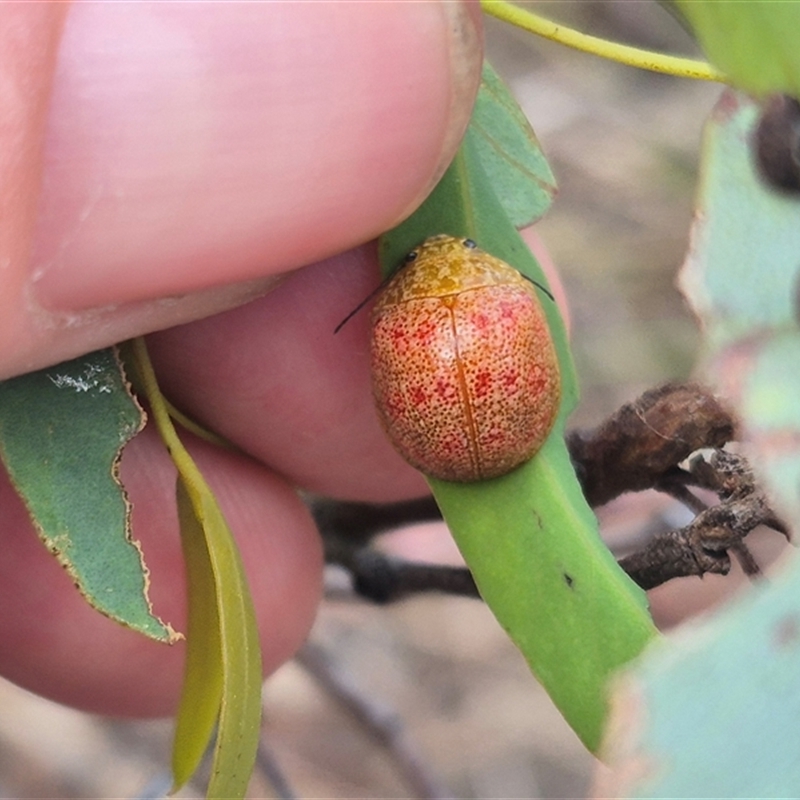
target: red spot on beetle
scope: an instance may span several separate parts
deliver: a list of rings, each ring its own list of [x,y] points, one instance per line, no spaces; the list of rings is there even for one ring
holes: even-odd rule
[[[373,387],[380,419],[394,445],[411,464],[432,477],[455,481],[475,481],[503,475],[535,455],[552,428],[560,402],[560,380],[557,357],[535,287],[509,265],[475,247],[473,243],[441,234],[426,240],[383,290],[373,310],[372,363]],[[397,396],[404,398],[403,404],[392,400]]]
[[[476,373],[474,384],[474,391],[477,397],[482,397],[486,395],[495,388],[495,381],[492,375],[487,371]]]
[[[508,372],[500,376],[499,382],[505,391],[515,391],[519,382],[519,373],[515,372]]]
[[[417,385],[412,387],[409,393],[409,399],[414,406],[419,406],[424,404],[428,401],[428,396],[425,390],[422,386]]]

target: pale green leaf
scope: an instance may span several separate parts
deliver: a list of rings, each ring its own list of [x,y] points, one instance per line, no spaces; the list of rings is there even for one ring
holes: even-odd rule
[[[207,794],[209,800],[244,798],[255,761],[260,732],[262,668],[258,629],[252,599],[237,546],[213,493],[175,431],[148,355],[144,339],[131,342],[131,356],[160,434],[172,457],[180,477],[179,491],[183,540],[190,580],[189,602],[200,606],[189,610],[190,621],[218,624],[218,631],[193,631],[200,641],[189,642],[190,661],[183,693],[175,745],[176,789],[189,777],[190,768],[197,763],[199,751],[207,737],[214,716],[213,699],[218,698],[219,715],[211,774]],[[209,678],[212,697],[205,697],[201,683],[204,676]],[[199,731],[186,731],[192,723],[198,724]],[[177,741],[177,735],[190,737],[184,741]]]
[[[201,524],[189,499],[184,483],[179,476],[177,484],[177,499],[183,552],[187,578],[188,612],[185,675],[180,708],[177,715],[172,758],[174,789],[178,789],[187,783],[198,767],[211,739],[219,714],[223,689],[222,649],[216,588],[205,536]]]
[[[726,91],[708,124],[704,142],[703,167],[691,248],[682,276],[682,287],[703,324],[712,373],[745,422],[744,433],[758,451],[757,464],[773,489],[776,501],[789,520],[800,518],[800,499],[790,475],[800,475],[800,405],[793,381],[800,338],[797,322],[800,273],[800,195],[776,191],[760,178],[752,157],[751,143],[760,110],[756,103],[742,95]]]
[[[710,345],[716,348],[768,327],[779,328],[794,324],[796,296],[795,291],[800,275],[800,226],[797,221],[800,201],[796,195],[775,191],[764,182],[756,169],[751,145],[760,107],[742,95],[726,90],[717,106],[706,130],[696,217],[692,232],[692,247],[682,275],[683,287],[698,314],[703,320]]]
[[[800,282],[800,198],[774,190],[760,179],[752,160],[751,140],[761,109],[746,96],[728,92],[722,97],[707,126],[692,245],[683,276],[683,286],[707,333],[707,370],[741,419],[741,431],[747,452],[774,507],[795,531],[800,514],[800,333],[797,322],[797,288]],[[626,787],[627,797],[795,797],[800,780],[800,560],[793,552],[784,572],[748,594],[714,618],[676,637],[667,649],[655,649],[630,676],[638,717],[627,729],[624,757],[614,766],[635,778]]]
[[[625,797],[648,798],[793,798],[800,783],[800,604],[800,564],[796,558],[790,571],[740,600],[710,621],[695,627],[647,654],[626,685],[641,716],[627,719],[625,758],[612,762],[612,767],[637,779],[626,785]]]

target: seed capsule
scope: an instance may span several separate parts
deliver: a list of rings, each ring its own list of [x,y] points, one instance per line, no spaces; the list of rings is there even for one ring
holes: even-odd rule
[[[473,241],[440,235],[429,238],[408,256],[405,263],[381,293],[372,313],[372,342],[371,349],[373,389],[379,415],[389,437],[402,456],[423,473],[443,480],[470,482],[504,475],[537,453],[553,426],[560,402],[560,378],[556,353],[535,287],[511,266],[477,248]]]

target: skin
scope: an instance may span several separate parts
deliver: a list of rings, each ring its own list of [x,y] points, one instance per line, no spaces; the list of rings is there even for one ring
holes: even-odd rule
[[[468,120],[480,76],[481,42],[479,11],[475,3],[77,4],[0,3],[0,275],[0,380],[153,330],[148,340],[163,387],[175,403],[255,456],[232,455],[186,436],[187,445],[215,490],[242,552],[257,609],[266,672],[290,658],[308,633],[320,598],[322,559],[318,535],[295,487],[352,499],[387,501],[425,493],[423,479],[392,450],[372,408],[368,360],[368,310],[357,316],[335,337],[332,329],[379,281],[373,238],[404,217],[423,199],[453,156]],[[51,699],[107,715],[154,716],[174,713],[182,675],[183,647],[156,644],[121,628],[88,608],[65,573],[39,542],[14,491],[3,478],[0,575],[0,674]],[[127,447],[121,472],[134,504],[134,534],[147,556],[155,612],[179,630],[185,626],[185,600],[174,500],[174,472],[151,430]]]
[[[344,498],[385,501],[422,494],[425,483],[391,450],[372,409],[368,369],[368,312],[355,317],[336,338],[331,330],[378,282],[373,238],[415,208],[445,168],[463,134],[480,74],[480,20],[474,3],[272,3],[224,4],[0,3],[0,380],[151,331],[150,346],[165,389],[179,405],[250,452],[254,458],[226,453],[187,437],[187,444],[216,492],[240,546],[257,607],[265,668],[269,673],[292,655],[308,632],[320,597],[321,549],[312,521],[295,492],[295,485]],[[89,610],[64,572],[39,543],[12,488],[0,477],[0,674],[52,699],[103,714],[154,716],[174,713],[181,679],[183,649],[154,644]],[[174,473],[151,431],[128,447],[121,470],[134,502],[134,531],[148,558],[155,611],[179,629],[185,626],[184,588],[173,497]],[[415,541],[404,553],[430,557]]]
[[[422,480],[391,451],[369,406],[365,318],[357,319],[336,339],[330,331],[377,280],[374,245],[364,244],[412,210],[442,173],[463,134],[480,76],[480,23],[475,5],[429,3],[370,4],[0,4],[0,272],[0,378],[19,374],[138,334],[173,328],[150,338],[159,373],[177,402],[215,388],[200,404],[199,417],[213,423],[223,418],[258,452],[258,461],[187,441],[219,497],[244,556],[258,611],[266,669],[273,670],[296,650],[310,627],[320,595],[321,553],[315,529],[292,484],[385,500],[423,492]],[[181,677],[182,647],[155,644],[106,620],[86,607],[68,577],[38,542],[11,487],[1,482],[0,674],[50,698],[101,713],[148,716],[173,713]],[[154,609],[179,630],[184,622],[183,582],[173,500],[173,475],[151,434],[127,448],[122,471],[135,505],[134,527],[151,568]],[[289,273],[276,291],[237,311],[220,312],[260,295]]]

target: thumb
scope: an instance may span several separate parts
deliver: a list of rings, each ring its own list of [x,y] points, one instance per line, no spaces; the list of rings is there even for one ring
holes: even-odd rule
[[[219,311],[264,291],[272,275],[315,261],[374,237],[409,213],[430,190],[452,156],[467,123],[480,75],[479,11],[466,3],[71,4],[52,59],[41,58],[34,72],[18,78],[33,90],[6,97],[5,102],[42,107],[49,92],[48,114],[31,114],[16,187],[0,179],[0,193],[24,191],[11,241],[0,241],[5,289],[0,295],[0,377],[35,368],[139,334]],[[5,4],[1,14],[17,13],[26,47],[0,51],[0,70],[18,75],[12,60],[23,52],[41,52],[45,38],[59,28],[55,13],[43,26],[38,5]],[[7,127],[0,127],[0,151],[11,149],[19,139],[6,140]]]

